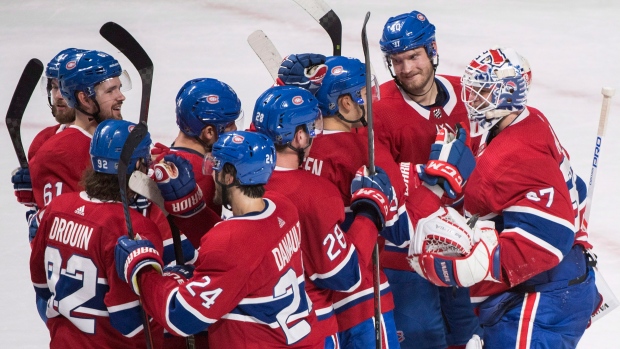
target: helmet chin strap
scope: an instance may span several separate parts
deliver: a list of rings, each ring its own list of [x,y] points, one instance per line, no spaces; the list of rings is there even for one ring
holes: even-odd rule
[[[232,207],[229,198],[228,192],[228,188],[234,186],[234,180],[233,183],[227,185],[223,183],[218,180],[218,176],[216,174],[215,179],[215,183],[219,185],[221,189],[222,197],[222,205],[227,209],[232,212]]]
[[[101,123],[103,121],[100,116],[100,107],[98,103],[95,98],[90,98],[95,104],[96,108],[97,106],[97,111],[94,113],[89,113],[84,110],[81,106],[81,103],[78,102],[79,105],[74,108],[85,114],[89,116],[88,120],[89,122],[94,120],[97,124]]]
[[[338,111],[336,114],[337,117],[344,122],[351,124],[354,124],[360,121],[365,128],[367,126],[366,113],[364,108],[360,108],[362,109],[362,116],[358,119],[352,121],[347,119]]]
[[[290,141],[286,146],[296,152],[298,157],[298,166],[302,166],[303,160],[305,156],[305,149],[309,148],[311,146],[313,138],[309,137],[309,139],[308,143],[305,147],[301,148],[294,147]]]

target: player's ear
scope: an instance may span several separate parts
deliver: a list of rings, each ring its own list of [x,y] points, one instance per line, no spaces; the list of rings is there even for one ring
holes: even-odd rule
[[[210,125],[208,125],[202,130],[201,134],[201,138],[205,139],[206,140],[208,144],[214,143],[216,140],[217,135],[216,131],[214,127]]]
[[[353,102],[350,95],[346,94],[347,95],[343,95],[338,98],[338,103],[339,111],[343,114],[349,113],[352,110],[353,106]]]
[[[76,93],[76,98],[80,106],[90,107],[93,103],[94,104],[93,102],[84,92],[80,91]]]
[[[295,133],[295,136],[293,140],[292,145],[296,148],[301,148],[305,147],[306,144],[308,144],[308,139],[309,135],[307,134],[303,128],[299,128]]]

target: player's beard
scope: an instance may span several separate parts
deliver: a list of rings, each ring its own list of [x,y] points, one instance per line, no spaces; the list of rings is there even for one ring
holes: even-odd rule
[[[406,77],[402,75],[397,76],[398,81],[407,93],[415,95],[423,95],[428,92],[433,83],[434,77],[434,70],[432,64],[429,64],[428,66],[414,74],[410,77]]]
[[[60,106],[60,109],[55,105],[52,106],[52,113],[56,121],[60,124],[67,124],[75,122],[76,113],[74,108],[69,108],[66,104]]]
[[[106,108],[100,110],[99,115],[102,121],[110,119],[121,120],[123,119],[121,112],[121,108],[123,103],[121,100],[121,102],[115,103],[112,105]]]

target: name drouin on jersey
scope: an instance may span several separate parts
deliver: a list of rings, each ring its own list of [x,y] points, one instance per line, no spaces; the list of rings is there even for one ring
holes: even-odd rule
[[[73,247],[82,248],[80,249],[88,250],[90,239],[94,228],[88,226],[64,219],[59,217],[55,217],[51,228],[49,232],[48,239]]]

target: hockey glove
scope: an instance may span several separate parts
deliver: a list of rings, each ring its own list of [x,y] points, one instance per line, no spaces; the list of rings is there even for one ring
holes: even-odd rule
[[[319,54],[306,53],[302,54],[292,54],[284,58],[278,71],[278,78],[276,81],[277,85],[292,85],[301,87],[308,90],[313,94],[321,87],[323,78],[325,77],[327,70],[325,63],[325,56]]]
[[[163,276],[170,277],[174,278],[179,284],[183,284],[192,277],[195,267],[192,265],[172,265],[164,267],[163,272]]]
[[[490,221],[477,222],[474,232],[474,240],[476,242],[469,253],[464,256],[448,256],[438,253],[432,253],[426,252],[419,255],[414,255],[409,257],[409,262],[412,267],[418,274],[437,286],[447,287],[451,286],[464,287],[469,287],[482,281],[491,281],[500,282],[499,244],[498,236],[494,228],[494,223]]]
[[[150,241],[146,240],[134,240],[130,239],[126,236],[121,236],[117,241],[115,249],[115,264],[117,273],[120,278],[129,284],[133,291],[140,296],[140,291],[138,285],[138,273],[143,267],[151,266],[161,273],[163,262],[158,252]]]
[[[139,194],[135,194],[137,195],[129,202],[129,207],[141,212],[149,207],[151,203],[147,198]]]
[[[34,209],[32,209],[26,212],[26,218],[28,223],[29,229],[29,241],[31,244],[36,235],[39,225],[39,220],[37,215],[38,211]]]
[[[18,202],[28,207],[32,207],[36,206],[32,189],[32,185],[29,170],[29,168],[17,167],[12,173],[11,181],[14,187],[14,192]]]
[[[158,142],[157,142],[150,151],[151,155],[151,163],[155,164],[160,162],[163,158],[171,152],[170,148]]]
[[[425,166],[421,166],[419,172],[420,179],[432,186],[437,184],[441,186],[448,197],[455,199],[457,195],[462,193],[462,188],[465,182],[469,177],[475,166],[475,159],[472,152],[466,144],[467,140],[467,130],[457,125],[457,133],[456,137],[443,127],[438,131],[435,142],[431,147],[431,151],[429,160]]]
[[[192,165],[188,160],[174,154],[169,154],[164,156],[163,161],[154,165],[153,177],[159,188],[164,199],[164,207],[170,214],[185,218],[190,217],[207,207],[201,190],[197,185],[194,176]]]
[[[474,243],[474,232],[468,225],[466,219],[451,207],[443,207],[432,214],[425,218],[420,219],[416,226],[413,242],[410,246],[409,255],[417,255],[425,253],[437,253],[448,256],[463,256],[469,253]]]
[[[356,215],[359,214],[365,215],[373,221],[377,227],[378,231],[383,230],[389,213],[389,208],[390,204],[394,198],[393,188],[389,178],[385,171],[379,167],[375,167],[376,171],[375,175],[370,175],[366,166],[362,166],[357,172],[351,184],[351,191],[352,195],[350,208]]]

